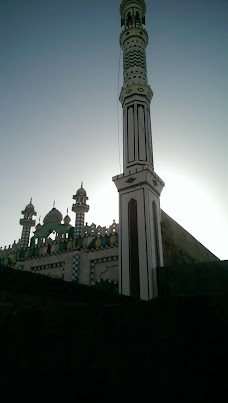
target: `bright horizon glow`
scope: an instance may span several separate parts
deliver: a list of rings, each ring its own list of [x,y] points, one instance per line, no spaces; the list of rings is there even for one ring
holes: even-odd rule
[[[163,190],[161,197],[161,208],[203,245],[221,259],[226,259],[227,255],[224,253],[225,249],[225,241],[227,231],[223,219],[225,211],[223,212],[219,202],[213,194],[200,184],[196,182],[191,178],[187,177],[183,174],[175,172],[163,173],[166,178],[166,185]],[[219,234],[219,237],[211,237],[212,230],[215,233]]]

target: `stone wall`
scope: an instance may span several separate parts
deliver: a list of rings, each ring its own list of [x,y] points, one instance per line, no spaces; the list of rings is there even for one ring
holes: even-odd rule
[[[118,248],[117,246],[105,249],[100,249],[92,251],[81,253],[80,268],[79,279],[79,283],[82,284],[91,285],[102,280],[108,280],[118,282],[119,278],[118,253]]]
[[[228,295],[228,261],[215,261],[211,262],[206,262],[178,265],[159,268],[157,269],[158,279],[158,285],[159,297],[181,296],[214,295]]]
[[[66,281],[72,281],[76,280],[81,284],[88,285],[92,285],[100,281],[111,281],[117,283],[119,279],[118,254],[118,246],[112,246],[112,247],[92,249],[93,250],[86,249],[66,251],[50,255],[40,256],[36,258],[21,260],[16,262],[14,267],[16,270],[27,271],[38,274],[40,274],[54,278],[60,278]],[[76,277],[73,278],[74,259],[76,254],[79,256],[79,268]]]
[[[188,232],[162,210],[161,211],[162,222],[161,224],[163,245],[164,257],[164,266],[170,266],[172,265],[189,263],[206,262],[220,260],[212,253],[198,241]]]
[[[42,274],[54,278],[60,278],[66,281],[71,281],[72,277],[73,256],[73,252],[69,252],[67,253],[63,253],[55,255],[49,255],[40,257],[36,259],[32,259],[16,262],[15,267],[16,270],[27,271],[37,274]]]

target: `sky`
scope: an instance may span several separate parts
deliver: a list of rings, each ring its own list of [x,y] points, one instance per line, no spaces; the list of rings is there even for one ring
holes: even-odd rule
[[[82,182],[89,198],[90,209],[86,216],[86,222],[109,226],[114,218],[118,223],[118,193],[111,178],[122,171],[122,108],[118,100],[122,82],[122,56],[119,46],[120,23],[119,10],[120,0],[89,0],[81,2],[77,0],[0,0],[0,175],[1,179],[0,202],[0,246],[7,246],[20,238],[22,228],[19,223],[21,212],[32,198],[39,222],[51,210],[55,200],[55,205],[65,217],[68,207],[72,226],[75,220],[72,210],[72,197]],[[151,108],[155,170],[166,184],[161,196],[161,208],[211,251],[221,259],[228,259],[228,160],[227,156],[228,144],[228,51],[228,0],[147,0],[146,24],[149,37],[147,52],[148,81],[154,93]]]

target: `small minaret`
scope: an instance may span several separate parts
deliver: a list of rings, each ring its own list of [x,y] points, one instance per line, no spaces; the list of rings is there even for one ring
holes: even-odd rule
[[[30,235],[31,227],[35,226],[35,221],[32,217],[37,215],[37,214],[32,203],[32,199],[31,198],[30,202],[21,213],[25,216],[21,219],[20,220],[20,225],[22,225],[22,233],[20,241],[20,248],[25,249],[29,244]]]
[[[75,226],[74,236],[76,237],[81,235],[82,230],[84,226],[85,217],[85,213],[89,211],[89,205],[85,204],[88,199],[85,189],[83,187],[83,182],[80,187],[77,191],[75,195],[73,195],[73,199],[75,200],[75,204],[73,204],[72,209],[72,211],[76,213]]]
[[[126,295],[147,300],[157,297],[157,282],[156,267],[163,266],[163,254],[161,228],[160,195],[165,184],[154,171],[150,110],[150,104],[153,94],[147,80],[146,49],[148,42],[148,36],[145,26],[146,5],[144,0],[122,0],[120,8],[122,31],[120,35],[120,43],[123,53],[123,86],[119,95],[123,110],[123,173],[113,178],[119,194],[120,250],[119,254],[120,276],[119,281],[120,293]]]

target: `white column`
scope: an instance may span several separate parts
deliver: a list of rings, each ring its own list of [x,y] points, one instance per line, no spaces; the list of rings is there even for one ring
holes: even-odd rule
[[[145,27],[145,18],[146,6],[144,0],[122,0],[120,7],[121,19],[123,29],[120,36],[120,44],[123,51],[123,72],[124,76],[123,85],[120,95],[120,99],[123,109],[123,159],[124,173],[116,176],[113,180],[119,192],[120,256],[120,276],[119,280],[120,288],[120,293],[145,300],[157,297],[157,283],[156,268],[163,265],[163,255],[161,229],[160,196],[164,183],[154,171],[150,110],[150,104],[153,93],[147,81],[146,54],[145,50],[148,43],[148,37]]]
[[[144,300],[152,299],[157,296],[157,285],[156,268],[163,266],[163,255],[161,231],[160,194],[164,185],[163,181],[153,172],[147,169],[144,169],[139,172],[129,175],[122,174],[113,178],[119,192],[120,252],[120,277],[119,279],[120,293],[125,295],[137,297]],[[138,292],[134,291],[138,286]]]

